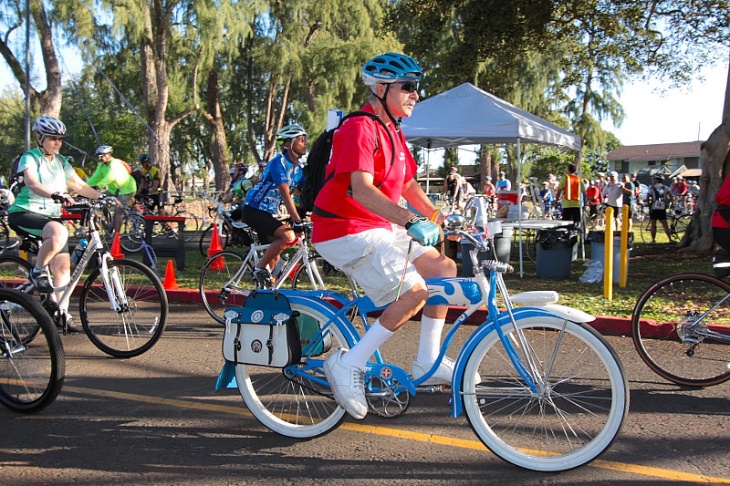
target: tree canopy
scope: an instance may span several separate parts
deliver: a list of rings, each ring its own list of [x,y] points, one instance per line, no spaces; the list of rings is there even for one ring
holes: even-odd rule
[[[0,6],[0,52],[21,88],[30,79],[33,114],[59,114],[72,128],[70,142],[88,152],[101,143],[114,145],[117,154],[132,161],[140,152],[149,152],[171,183],[192,174],[216,174],[215,187],[224,188],[228,181],[227,165],[238,160],[252,165],[275,154],[275,132],[286,123],[301,122],[314,137],[324,128],[328,108],[356,109],[368,94],[359,77],[360,67],[367,58],[387,50],[399,50],[414,56],[425,70],[420,93],[426,97],[468,81],[536,115],[579,134],[584,142],[583,157],[594,169],[605,164],[604,154],[619,142],[600,126],[604,120],[619,126],[624,116],[619,99],[623,83],[635,77],[662,76],[680,84],[695,76],[698,67],[727,57],[730,44],[730,11],[727,0],[577,0],[569,2],[542,0],[289,0],[141,0],[65,1],[31,0],[34,63],[32,73],[24,72],[24,1],[11,0]],[[723,123],[708,141],[702,158],[705,197],[712,198],[728,168],[728,98]],[[22,98],[15,92],[3,95],[0,149],[6,164],[18,150],[22,123]],[[66,44],[77,45],[86,66],[76,80],[68,80],[61,91],[58,51]],[[530,158],[551,157],[538,151]],[[708,219],[697,224],[709,228]]]

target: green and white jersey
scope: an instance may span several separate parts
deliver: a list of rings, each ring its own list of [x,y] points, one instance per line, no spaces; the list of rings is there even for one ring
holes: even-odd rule
[[[62,155],[55,155],[50,161],[41,154],[37,147],[25,153],[21,158],[18,165],[19,172],[29,170],[36,174],[40,183],[54,192],[66,192],[67,186],[67,180],[75,174],[74,169]],[[42,197],[31,191],[28,187],[24,186],[7,212],[29,211],[51,217],[60,217],[62,207],[50,198]]]

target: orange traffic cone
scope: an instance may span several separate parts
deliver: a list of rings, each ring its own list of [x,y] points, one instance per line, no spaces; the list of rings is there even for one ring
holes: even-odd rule
[[[216,253],[221,252],[223,249],[221,243],[220,237],[217,230],[217,227],[214,226],[211,230],[212,231],[211,240],[208,251],[207,252],[207,256],[210,257]]]
[[[176,280],[173,262],[172,260],[168,260],[164,279],[163,284],[163,288],[166,290],[170,290],[179,288],[179,285]]]
[[[122,251],[120,241],[120,237],[119,233],[115,233],[112,244],[111,249],[111,254],[114,259],[120,259],[125,257],[125,255]]]
[[[215,254],[222,251],[222,247],[219,235],[216,227],[214,226],[212,229],[212,233],[211,242],[207,254],[209,258]],[[219,271],[225,269],[224,261],[224,257],[220,257],[212,261],[208,267],[210,269],[215,271]]]

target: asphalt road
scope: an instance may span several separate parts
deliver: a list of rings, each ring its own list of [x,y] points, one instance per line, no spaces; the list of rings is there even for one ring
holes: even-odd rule
[[[280,437],[259,425],[244,406],[236,390],[213,391],[221,364],[221,331],[198,305],[173,304],[166,333],[156,347],[145,355],[128,360],[109,359],[92,346],[84,334],[63,337],[67,358],[66,383],[57,401],[37,415],[23,416],[0,407],[0,484],[182,484],[514,484],[651,484],[678,483],[730,484],[730,383],[702,390],[684,389],[662,381],[639,360],[628,337],[609,337],[622,359],[632,388],[630,415],[615,444],[601,457],[588,466],[558,474],[544,474],[521,470],[498,459],[481,445],[464,417],[450,419],[449,395],[417,395],[405,415],[390,420],[369,416],[363,421],[348,419],[332,433],[305,442]],[[415,354],[418,325],[406,325],[383,350],[396,364],[409,363]]]

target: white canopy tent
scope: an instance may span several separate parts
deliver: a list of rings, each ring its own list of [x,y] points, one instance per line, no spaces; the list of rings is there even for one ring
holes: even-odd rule
[[[580,137],[523,110],[469,83],[465,83],[419,103],[415,106],[412,116],[403,120],[402,127],[409,143],[430,149],[462,145],[512,143],[516,144],[518,162],[521,158],[521,143],[535,143],[562,146],[575,151],[582,150]],[[518,226],[522,234],[522,210],[518,209]],[[522,248],[520,240],[520,274],[522,277]],[[521,181],[521,164],[517,163],[518,181]],[[518,197],[520,207],[522,198]]]

